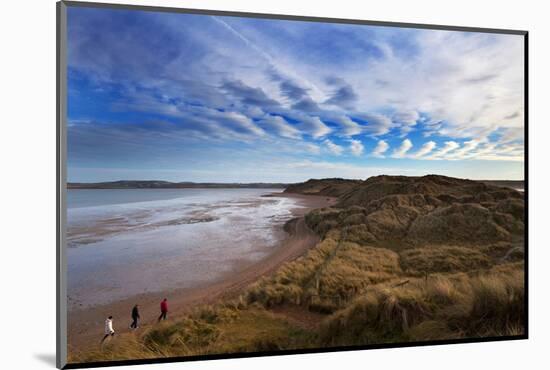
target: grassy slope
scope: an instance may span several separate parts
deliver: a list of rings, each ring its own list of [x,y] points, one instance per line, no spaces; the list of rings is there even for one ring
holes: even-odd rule
[[[71,353],[71,362],[242,352],[331,346],[522,334],[523,327],[523,200],[515,193],[502,193],[501,189],[445,178],[427,177],[427,181],[383,177],[377,182],[367,180],[370,193],[337,180],[338,193],[346,186],[346,193],[340,195],[344,202],[352,201],[363,206],[345,205],[335,208],[314,211],[305,217],[308,225],[323,237],[321,242],[303,256],[284,265],[272,275],[264,277],[246,289],[238,300],[197,308],[194,313],[177,321],[141,330],[138,334],[121,335],[103,348]],[[330,186],[313,181],[300,190],[308,193],[334,193]],[[301,320],[311,320],[311,310],[318,313],[307,326]],[[285,307],[292,307],[292,315],[285,315]],[[375,189],[378,196],[370,200]]]

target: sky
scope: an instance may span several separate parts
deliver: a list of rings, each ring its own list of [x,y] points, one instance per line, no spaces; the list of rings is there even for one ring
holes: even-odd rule
[[[511,35],[277,20],[74,7],[68,7],[68,181],[91,182],[123,180],[155,180],[209,182],[298,182],[313,178],[337,177],[362,179],[381,174],[418,176],[436,174],[465,178],[523,180],[524,170],[524,56],[523,36]]]

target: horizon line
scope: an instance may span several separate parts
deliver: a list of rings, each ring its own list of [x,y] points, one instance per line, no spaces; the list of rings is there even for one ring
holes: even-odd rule
[[[418,176],[396,175],[387,175],[383,174],[361,178],[328,177],[310,178],[306,180],[293,182],[275,181],[224,181],[220,182],[212,181],[187,181],[189,180],[176,181],[156,179],[149,180],[145,179],[123,179],[99,181],[67,181],[66,184],[93,184],[106,183],[129,182],[161,182],[175,184],[185,184],[183,183],[192,184],[293,184],[302,183],[311,180],[325,180],[332,179],[330,180],[338,179],[354,181],[364,181],[372,177],[386,176],[393,177],[404,177],[417,178],[429,176],[437,176],[474,181],[514,181],[518,182],[520,181],[525,182],[525,179],[477,179],[456,177],[443,175],[433,174]]]

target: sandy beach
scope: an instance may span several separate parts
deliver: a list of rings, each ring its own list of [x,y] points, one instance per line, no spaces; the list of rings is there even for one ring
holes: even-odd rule
[[[75,351],[84,350],[97,345],[102,336],[105,317],[112,315],[114,319],[114,329],[120,333],[129,332],[130,316],[131,309],[136,303],[140,305],[141,325],[147,325],[155,323],[159,313],[159,303],[165,296],[169,301],[169,319],[173,319],[184,314],[199,305],[213,303],[220,299],[236,296],[247,286],[262,276],[271,273],[284,263],[295,259],[317,243],[319,239],[317,235],[306,226],[303,216],[312,209],[325,207],[334,204],[337,199],[332,197],[294,194],[276,193],[272,196],[283,197],[290,197],[297,201],[301,207],[292,210],[292,214],[297,220],[290,223],[287,229],[287,234],[279,245],[267,256],[252,264],[248,263],[239,264],[222,277],[212,282],[190,288],[169,290],[151,293],[141,294],[109,303],[72,310],[68,314],[68,341],[69,351]]]

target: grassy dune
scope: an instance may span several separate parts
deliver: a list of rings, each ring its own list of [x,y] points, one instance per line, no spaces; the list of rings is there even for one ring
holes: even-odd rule
[[[307,347],[307,342],[311,345],[316,342],[312,338],[313,334],[291,323],[284,317],[271,312],[258,305],[243,305],[233,302],[229,302],[216,305],[197,308],[194,313],[176,321],[159,324],[153,327],[147,327],[136,333],[127,333],[119,335],[102,347],[80,351],[70,351],[70,362],[110,361],[115,360],[151,358],[244,352],[253,352]]]
[[[523,267],[519,265],[506,265],[506,272],[491,270],[475,274],[438,274],[426,280],[417,278],[402,286],[397,287],[386,283],[376,285],[350,303],[347,307],[333,315],[323,322],[320,331],[320,340],[323,345],[344,345],[415,341],[479,337],[521,334],[523,329]]]
[[[431,176],[422,178],[385,177],[347,183],[340,179],[312,181],[293,187],[293,191],[317,195],[339,194],[340,203],[336,207],[312,211],[306,217],[307,225],[321,236],[321,241],[304,255],[283,265],[276,272],[253,283],[237,299],[195,309],[193,313],[176,321],[145,328],[137,334],[123,334],[101,349],[70,351],[70,362],[161,357],[308,348],[446,339],[473,338],[523,334],[524,327],[523,198],[517,192],[470,181]]]

